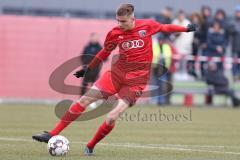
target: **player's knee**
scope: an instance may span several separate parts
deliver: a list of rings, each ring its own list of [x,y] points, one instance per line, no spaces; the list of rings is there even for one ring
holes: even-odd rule
[[[108,114],[106,120],[107,124],[110,125],[114,124],[118,117],[117,116],[112,114]]]
[[[90,97],[82,96],[79,100],[79,102],[81,105],[86,107],[92,103],[93,101]]]
[[[108,125],[113,125],[114,124],[116,120],[110,119],[106,119],[107,126]]]

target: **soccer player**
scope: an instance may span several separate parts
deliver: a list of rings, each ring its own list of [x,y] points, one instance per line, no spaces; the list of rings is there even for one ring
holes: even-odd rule
[[[47,132],[35,135],[32,138],[38,141],[47,143],[52,136],[57,135],[73,121],[78,118],[88,105],[100,99],[106,99],[110,96],[117,94],[118,96],[118,101],[113,109],[108,113],[105,121],[101,125],[92,139],[87,143],[85,150],[85,155],[92,155],[95,145],[111,132],[118,117],[128,108],[134,105],[136,101],[141,95],[143,90],[147,84],[150,76],[152,57],[152,41],[151,36],[159,32],[165,32],[169,33],[174,32],[191,32],[196,30],[195,26],[191,24],[185,27],[169,24],[161,24],[153,20],[147,19],[135,19],[134,14],[134,6],[130,4],[123,4],[116,10],[116,18],[118,22],[118,26],[113,28],[107,35],[105,40],[103,49],[98,53],[88,66],[81,69],[74,74],[77,78],[82,77],[88,72],[91,72],[92,69],[107,58],[117,46],[119,49],[119,59],[113,64],[111,69],[103,74],[95,83],[91,89],[72,105],[57,124],[55,128]]]

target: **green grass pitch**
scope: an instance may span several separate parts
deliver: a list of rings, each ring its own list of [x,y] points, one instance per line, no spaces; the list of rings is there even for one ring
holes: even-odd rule
[[[127,110],[127,115],[123,115],[110,135],[106,137],[103,141],[96,146],[95,151],[95,156],[91,157],[84,157],[83,150],[85,145],[92,137],[100,124],[102,123],[104,116],[90,121],[80,122],[75,122],[60,134],[69,138],[70,144],[70,151],[68,155],[61,159],[72,160],[128,160],[240,160],[240,109],[235,109],[228,107],[224,108],[220,107],[192,107],[191,109],[183,107],[174,107],[136,106]],[[56,123],[58,119],[55,117],[53,105],[2,105],[0,107],[0,160],[45,160],[60,159],[62,158],[51,157],[48,153],[46,144],[33,141],[30,137],[34,134],[42,131],[51,129]],[[163,114],[170,116],[169,120],[159,119],[159,111]],[[172,116],[181,115],[176,119],[172,120]]]

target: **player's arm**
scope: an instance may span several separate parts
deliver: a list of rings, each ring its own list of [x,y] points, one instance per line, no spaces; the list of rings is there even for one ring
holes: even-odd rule
[[[83,66],[83,68],[75,73],[73,74],[78,78],[83,77],[86,73],[90,71],[96,66],[102,62],[107,59],[107,58],[115,48],[116,48],[117,44],[113,39],[111,33],[112,32],[109,32],[104,43],[104,45],[103,49],[101,49],[93,59],[87,66]]]
[[[152,20],[150,21],[150,25],[152,29],[153,34],[154,34],[158,32],[164,32],[168,33],[177,32],[191,32],[196,31],[196,25],[192,24],[189,24],[185,27],[179,25],[171,24],[162,24]]]
[[[169,33],[174,32],[191,32],[196,31],[196,26],[193,24],[188,24],[187,27],[179,26],[180,25],[168,24],[160,24],[160,31]]]
[[[103,49],[98,52],[98,53],[88,65],[83,66],[83,68],[75,73],[74,72],[74,76],[76,76],[78,78],[83,77],[86,73],[90,71],[96,66],[106,59],[111,53],[111,52],[106,51],[106,50],[104,47]]]

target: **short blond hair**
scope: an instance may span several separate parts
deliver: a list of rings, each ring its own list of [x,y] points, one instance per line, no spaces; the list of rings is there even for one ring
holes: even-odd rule
[[[116,12],[116,15],[119,16],[129,16],[133,14],[134,12],[134,6],[131,4],[121,4],[118,8]]]

